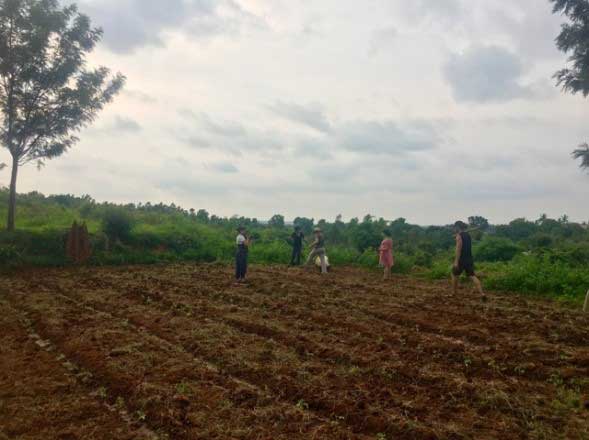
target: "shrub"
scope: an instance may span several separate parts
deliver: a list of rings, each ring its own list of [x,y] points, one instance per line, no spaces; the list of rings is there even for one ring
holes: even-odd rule
[[[561,262],[553,262],[547,254],[543,256],[520,256],[509,263],[496,263],[486,266],[487,277],[485,281],[486,286],[493,289],[526,293],[541,294],[579,298],[583,296],[589,286],[589,271],[585,268],[573,268]]]
[[[120,208],[111,208],[105,212],[103,219],[102,228],[104,232],[110,240],[115,241],[128,242],[130,237],[133,224],[131,217],[126,211]]]
[[[402,274],[410,274],[415,266],[415,258],[399,253],[395,254],[395,264],[392,269],[393,273]]]
[[[447,279],[450,277],[451,269],[451,265],[449,261],[443,260],[437,260],[432,266],[430,271],[426,272],[425,277],[431,280],[436,280]]]
[[[500,237],[486,236],[480,243],[476,245],[474,251],[476,255],[476,259],[480,261],[494,262],[503,261],[511,261],[516,255],[522,251],[522,249],[509,239]]]
[[[12,245],[0,245],[0,267],[11,267],[18,266],[21,262],[21,255],[16,246]]]

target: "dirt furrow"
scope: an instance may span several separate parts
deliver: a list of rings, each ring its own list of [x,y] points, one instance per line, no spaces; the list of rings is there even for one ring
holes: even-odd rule
[[[64,353],[88,370],[113,392],[114,404],[129,405],[138,420],[144,421],[164,438],[185,439],[233,438],[256,439],[308,438],[323,432],[330,436],[340,432],[342,438],[350,438],[336,425],[322,423],[300,409],[281,405],[236,381],[227,378],[169,344],[162,346],[162,341],[145,332],[138,332],[130,326],[97,311],[77,306],[58,297],[45,294],[10,295],[12,302],[27,312],[39,334],[51,341]]]

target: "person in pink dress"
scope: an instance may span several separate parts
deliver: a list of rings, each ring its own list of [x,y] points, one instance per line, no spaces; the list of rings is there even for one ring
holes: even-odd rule
[[[389,279],[391,275],[391,270],[394,265],[393,248],[393,244],[392,235],[391,231],[387,229],[383,233],[384,238],[379,248],[380,264],[384,269],[383,279]]]

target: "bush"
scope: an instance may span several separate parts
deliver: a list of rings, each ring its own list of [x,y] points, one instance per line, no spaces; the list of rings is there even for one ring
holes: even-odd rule
[[[350,248],[342,247],[329,247],[327,253],[329,258],[330,264],[335,266],[342,265],[351,265],[356,263],[360,255],[358,252]]]
[[[392,269],[393,273],[402,274],[410,274],[415,266],[415,259],[406,255],[399,253],[395,254],[395,264]]]
[[[449,261],[443,260],[437,260],[432,266],[431,270],[425,273],[425,277],[431,280],[435,280],[448,279],[451,273],[451,265]]]
[[[103,218],[102,227],[103,230],[110,240],[115,241],[127,242],[129,241],[133,224],[131,217],[126,211],[120,208],[113,208],[106,211]]]
[[[287,243],[280,241],[272,241],[274,242],[258,243],[254,243],[250,249],[250,261],[253,263],[284,264],[290,261],[292,249]]]
[[[477,261],[495,262],[512,260],[518,253],[522,252],[522,249],[509,239],[500,237],[486,236],[480,243],[475,246],[474,251]]]
[[[492,289],[535,294],[541,294],[579,298],[583,297],[589,287],[589,270],[585,268],[572,268],[561,262],[553,262],[547,254],[543,256],[521,256],[508,263],[495,263],[484,267],[487,274],[485,285]]]
[[[0,245],[0,267],[13,267],[18,266],[21,262],[21,255],[16,246],[12,245]]]

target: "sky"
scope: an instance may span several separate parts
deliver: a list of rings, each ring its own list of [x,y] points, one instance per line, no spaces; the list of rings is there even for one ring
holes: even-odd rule
[[[544,213],[556,218],[564,214],[577,221],[589,220],[589,178],[570,157],[571,150],[589,138],[589,100],[560,92],[551,76],[566,64],[566,55],[557,51],[554,42],[564,17],[554,16],[547,0],[273,0],[79,0],[78,6],[104,29],[104,39],[89,59],[91,65],[104,65],[127,76],[127,87],[100,115],[95,124],[80,133],[80,141],[68,154],[47,163],[40,172],[33,164],[21,170],[18,190],[24,192],[88,194],[100,201],[174,203],[185,208],[205,209],[220,216],[242,215],[265,220],[278,212],[289,219],[299,216],[331,220],[341,213],[345,220],[370,214],[388,219],[403,217],[418,225],[445,224],[479,214],[498,224],[520,217],[535,219]],[[8,171],[0,171],[0,184],[8,185]],[[1,150],[0,162],[8,162],[7,152]]]

